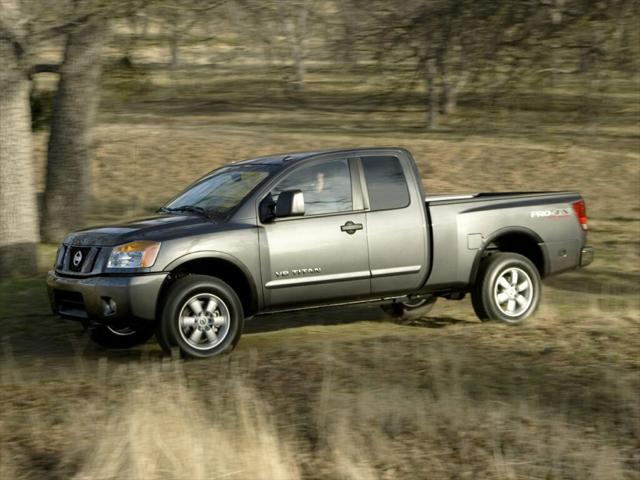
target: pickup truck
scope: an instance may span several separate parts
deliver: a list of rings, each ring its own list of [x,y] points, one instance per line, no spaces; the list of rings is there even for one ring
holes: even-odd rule
[[[437,298],[460,299],[470,292],[474,311],[481,320],[497,320],[516,325],[534,313],[541,299],[541,278],[590,264],[595,251],[586,245],[587,219],[584,199],[576,192],[521,192],[426,196],[412,155],[403,148],[360,148],[356,149],[273,155],[230,164],[203,176],[147,219],[84,230],[68,235],[58,251],[54,269],[48,273],[47,282],[52,310],[61,317],[82,321],[96,343],[109,348],[124,348],[147,342],[154,334],[165,352],[177,348],[184,356],[207,357],[231,351],[240,340],[244,319],[266,313],[376,301],[393,315],[426,314]]]

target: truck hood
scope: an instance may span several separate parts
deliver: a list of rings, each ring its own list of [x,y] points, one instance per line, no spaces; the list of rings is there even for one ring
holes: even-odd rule
[[[120,224],[94,227],[69,234],[63,242],[68,245],[81,246],[113,246],[136,240],[149,240],[160,241],[182,236],[186,236],[191,233],[196,234],[200,232],[210,232],[218,229],[219,225],[213,220],[197,215],[186,214],[182,215],[168,214],[159,214],[148,217]]]

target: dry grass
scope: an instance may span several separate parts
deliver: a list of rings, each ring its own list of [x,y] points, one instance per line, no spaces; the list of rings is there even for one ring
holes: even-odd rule
[[[633,442],[640,433],[640,408],[635,399],[637,381],[614,370],[603,372],[600,393],[606,396],[608,411],[601,411],[598,418],[588,418],[599,409],[598,400],[584,398],[582,404],[552,404],[535,395],[522,395],[511,381],[501,395],[482,380],[472,381],[466,372],[469,355],[455,350],[437,350],[409,345],[389,346],[389,340],[381,339],[352,346],[347,352],[337,353],[328,342],[306,354],[289,348],[284,359],[277,352],[257,353],[210,362],[152,361],[116,363],[102,359],[89,372],[78,365],[59,375],[55,382],[38,384],[39,373],[33,368],[4,363],[5,386],[12,391],[3,390],[0,437],[2,478],[150,479],[294,479],[298,478],[383,479],[425,478],[574,479],[610,479],[637,478],[638,454]],[[264,382],[262,366],[284,365],[295,356],[300,365],[280,368],[267,374],[282,376],[275,382]],[[619,417],[630,423],[612,429]],[[390,358],[406,348],[414,351]],[[308,367],[309,376],[304,380],[300,375]]]
[[[171,380],[165,384],[157,371],[150,374],[144,368],[130,376],[136,382],[124,390],[124,401],[96,425],[94,416],[87,417],[82,415],[69,426],[86,424],[94,430],[100,440],[86,444],[78,443],[79,447],[74,453],[80,467],[74,478],[81,479],[141,478],[146,479],[184,478],[201,479],[223,478],[288,479],[299,478],[297,465],[290,444],[281,438],[267,415],[268,409],[256,395],[236,382],[224,386],[207,405],[180,380]],[[97,405],[99,411],[104,410],[104,406]]]
[[[361,145],[401,145],[414,151],[429,191],[579,189],[587,199],[591,220],[590,242],[597,247],[597,259],[589,269],[547,280],[540,314],[519,328],[477,323],[468,302],[438,302],[432,316],[404,326],[390,323],[375,308],[290,314],[250,321],[239,347],[230,357],[198,362],[165,359],[154,343],[127,352],[106,352],[90,344],[74,324],[57,320],[48,313],[42,278],[0,281],[0,479],[152,479],[157,478],[308,479],[605,479],[640,479],[640,365],[637,346],[640,332],[640,165],[639,98],[633,82],[615,92],[597,116],[584,116],[566,108],[583,100],[568,89],[548,96],[516,99],[520,109],[506,106],[484,110],[463,104],[459,115],[428,135],[419,128],[422,116],[417,104],[395,109],[365,101],[377,84],[358,78],[331,79],[311,72],[306,98],[296,104],[275,86],[276,80],[242,72],[204,70],[177,72],[170,79],[160,72],[149,73],[147,93],[127,97],[106,89],[101,121],[95,132],[97,151],[93,169],[95,202],[90,224],[148,213],[198,176],[228,161],[274,152]],[[43,173],[44,134],[38,138],[38,170]],[[46,245],[42,257],[50,265],[53,249]]]

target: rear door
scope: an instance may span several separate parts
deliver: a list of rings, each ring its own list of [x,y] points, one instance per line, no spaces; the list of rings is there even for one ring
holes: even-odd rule
[[[261,250],[261,265],[265,302],[268,307],[282,307],[307,303],[322,303],[346,298],[353,299],[370,296],[370,276],[368,258],[367,229],[367,217],[364,211],[360,181],[353,182],[352,178],[357,178],[357,160],[345,158],[305,162],[293,170],[272,188],[271,192],[275,199],[284,190],[302,190],[305,202],[305,215],[301,217],[280,218],[262,226],[260,230]]]
[[[370,265],[372,294],[406,293],[416,289],[422,285],[426,278],[428,267],[427,219],[422,194],[414,180],[416,174],[411,160],[405,156],[385,155],[374,155],[360,157],[364,179],[363,186],[365,201],[369,210],[366,216]]]

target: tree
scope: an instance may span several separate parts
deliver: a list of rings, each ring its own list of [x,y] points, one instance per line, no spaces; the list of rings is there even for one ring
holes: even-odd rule
[[[76,0],[71,3],[71,11],[65,15],[72,20],[62,30],[67,34],[63,61],[58,70],[59,80],[53,106],[47,156],[47,172],[41,228],[44,240],[52,242],[60,241],[66,233],[82,225],[91,201],[91,167],[92,147],[91,134],[98,104],[103,49],[109,32],[109,22],[115,18],[130,17],[143,9],[151,9],[146,1],[131,2],[117,1],[106,3],[99,0]],[[197,23],[206,19],[204,15],[219,5],[218,1],[203,5],[195,0],[162,0],[155,5],[171,25],[172,67],[178,63],[178,35],[187,35]]]
[[[377,51],[380,63],[398,65],[398,76],[407,71],[412,80],[406,85],[413,89],[416,77],[422,82],[425,108],[425,128],[431,129],[437,126],[440,116],[455,113],[460,92],[466,88],[482,88],[484,93],[497,92],[517,77],[516,73],[531,60],[532,39],[539,33],[543,38],[549,30],[546,23],[550,23],[548,13],[540,8],[536,0],[406,0],[402,10],[387,6],[384,2],[370,5],[368,13],[370,18],[360,22]],[[357,3],[364,0],[350,0]]]
[[[193,42],[203,42],[210,39],[209,28],[206,28],[207,34],[203,36],[197,27],[207,25],[212,19],[211,14],[223,4],[226,0],[214,0],[206,2],[195,0],[158,0],[147,9],[151,17],[162,26],[165,31],[169,49],[169,65],[172,70],[180,65],[180,44],[186,40]]]
[[[411,71],[416,73],[423,83],[426,129],[436,128],[440,115],[447,115],[455,111],[459,94],[473,76],[478,74],[494,55],[500,40],[493,33],[495,28],[499,29],[500,13],[506,1],[487,2],[468,0],[409,0],[402,11],[394,9],[380,9],[376,21],[384,26],[372,33],[377,36],[383,59],[401,64],[413,64]]]
[[[316,10],[321,8],[322,2],[314,6],[310,0],[289,0],[282,2],[251,0],[236,0],[245,21],[240,28],[242,35],[247,29],[247,24],[251,25],[252,34],[255,39],[263,44],[270,60],[276,57],[287,63],[287,75],[288,85],[293,87],[294,91],[298,93],[304,91],[306,76],[306,63],[308,56],[308,45],[312,32],[312,25],[315,19]]]
[[[19,274],[31,274],[37,270],[37,244],[39,240],[37,221],[38,216],[32,160],[31,119],[29,99],[30,83],[28,74],[29,68],[27,56],[26,27],[18,0],[0,0],[0,95],[0,275]]]
[[[310,4],[309,0],[301,0],[291,3],[291,13],[287,14],[281,15],[282,26],[287,38],[287,42],[290,48],[294,71],[294,86],[297,91],[303,91],[305,85],[306,67],[305,63],[307,56],[307,39],[309,32],[309,26]]]
[[[91,14],[71,29],[67,37],[63,61],[59,69],[59,80],[53,106],[47,156],[47,172],[41,228],[44,240],[52,242],[60,241],[66,233],[82,224],[90,202],[91,180],[91,134],[99,97],[99,83],[103,50],[108,28],[106,19],[98,14]]]

